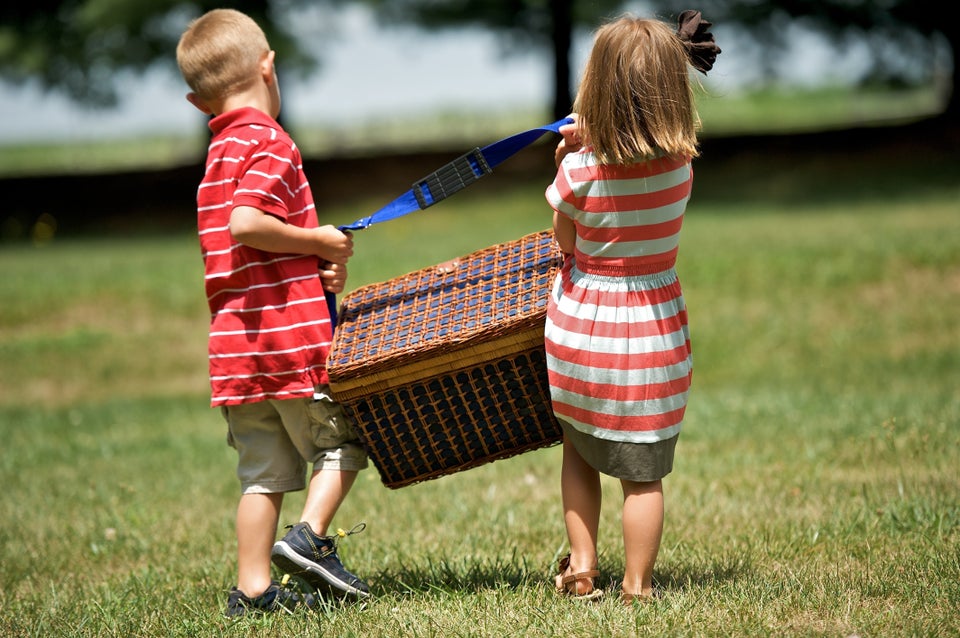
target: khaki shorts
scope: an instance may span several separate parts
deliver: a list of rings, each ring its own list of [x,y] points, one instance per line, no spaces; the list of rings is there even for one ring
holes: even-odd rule
[[[305,476],[308,464],[312,464],[314,471],[323,469],[349,471],[358,471],[367,467],[367,457],[351,424],[336,401],[331,398],[327,386],[319,386],[313,399],[272,400],[224,407],[222,411],[228,426],[227,443],[236,449],[239,455],[237,473],[243,493],[278,493],[302,490],[306,484]]]

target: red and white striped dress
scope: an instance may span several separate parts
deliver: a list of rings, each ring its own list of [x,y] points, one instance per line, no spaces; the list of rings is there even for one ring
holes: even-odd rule
[[[298,149],[276,121],[256,109],[242,108],[216,117],[209,122],[214,135],[208,150],[206,172],[198,190],[198,229],[205,270],[205,286],[210,311],[209,364],[213,406],[232,405],[266,400],[311,397],[317,384],[327,383],[326,361],[332,338],[331,323],[315,256],[269,253],[237,243],[228,229],[232,208],[243,205],[254,207],[294,225],[309,228],[318,227],[314,203]]]
[[[693,181],[690,160],[662,157],[625,166],[600,165],[589,148],[566,156],[545,195],[554,210],[574,221],[577,235],[575,255],[566,262],[555,283],[548,308],[545,337],[551,395],[556,416],[578,432],[605,442],[655,444],[678,436],[683,421],[692,371],[692,363],[686,308],[674,267],[682,221]]]

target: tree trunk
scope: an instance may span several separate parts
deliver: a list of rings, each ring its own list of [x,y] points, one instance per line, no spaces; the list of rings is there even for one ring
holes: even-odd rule
[[[948,93],[948,98],[945,107],[944,115],[949,119],[953,121],[960,119],[960,93],[958,93],[958,87],[960,87],[960,28],[958,28],[955,21],[949,21],[950,25],[945,28],[945,34],[952,52],[952,69],[950,85],[947,89]]]
[[[554,90],[553,113],[554,119],[561,119],[570,113],[572,105],[570,53],[571,49],[573,25],[572,20],[572,0],[557,0],[550,3],[552,11],[552,36],[554,56]]]

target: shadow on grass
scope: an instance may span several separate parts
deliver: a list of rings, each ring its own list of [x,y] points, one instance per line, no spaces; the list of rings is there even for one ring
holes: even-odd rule
[[[942,119],[936,118],[906,126],[885,128],[863,128],[792,135],[778,135],[705,140],[702,155],[694,163],[695,178],[694,201],[720,205],[750,205],[762,210],[791,208],[795,206],[828,205],[913,200],[927,193],[955,192],[957,171],[960,166],[954,148],[960,137],[960,127],[945,125]]]
[[[654,570],[654,586],[665,592],[682,592],[696,590],[702,590],[749,577],[754,571],[750,560],[744,557],[724,556],[717,556],[707,565],[687,565],[673,566],[665,570]]]
[[[374,594],[421,594],[435,592],[447,595],[453,592],[468,593],[491,589],[530,587],[553,587],[553,567],[533,564],[515,555],[490,561],[458,557],[441,556],[421,563],[406,564],[382,571],[375,579]],[[720,556],[705,565],[678,566],[654,571],[654,585],[663,592],[681,592],[708,588],[749,576],[753,570],[748,560],[742,557],[726,557]],[[601,564],[600,586],[610,591],[619,590],[623,563]]]
[[[955,189],[959,160],[955,151],[960,141],[960,127],[947,115],[898,126],[868,127],[790,134],[704,138],[701,155],[695,162],[695,202],[738,205],[748,202],[761,208],[913,198],[929,190]],[[165,169],[0,177],[6,208],[0,216],[0,241],[22,240],[41,214],[55,219],[58,236],[117,235],[194,232],[195,224],[195,192],[203,171],[202,163]],[[460,147],[447,151],[400,154],[383,151],[369,156],[308,158],[303,165],[314,186],[327,185],[321,205],[349,208],[390,201],[413,182],[463,151]],[[518,188],[542,191],[555,172],[552,153],[547,144],[525,150],[497,169],[497,179],[477,185],[478,198],[484,189]]]
[[[402,564],[398,568],[384,570],[376,578],[376,589],[386,593],[428,593],[432,591],[447,593],[456,591],[467,592],[506,587],[514,588],[541,581],[543,577],[543,570],[514,554],[508,557],[487,561],[461,557],[440,556],[420,563]]]

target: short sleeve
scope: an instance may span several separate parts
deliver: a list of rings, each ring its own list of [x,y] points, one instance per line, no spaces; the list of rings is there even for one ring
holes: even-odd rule
[[[234,193],[233,206],[251,206],[286,221],[290,213],[289,204],[295,197],[295,191],[298,187],[299,171],[299,154],[290,141],[281,138],[272,140],[258,140],[256,147],[252,149]]]

